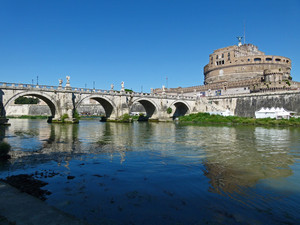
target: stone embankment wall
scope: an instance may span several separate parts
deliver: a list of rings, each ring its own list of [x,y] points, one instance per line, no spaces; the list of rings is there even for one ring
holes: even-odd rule
[[[287,110],[297,112],[295,113],[300,114],[300,91],[289,91],[291,92],[263,93],[256,94],[238,95],[240,96],[215,97],[209,98],[212,102],[225,110],[228,109],[232,112],[234,112],[234,115],[244,117],[255,117],[255,111],[259,110],[263,107],[267,108],[276,107],[282,107]]]
[[[40,115],[45,116],[49,116],[51,115],[50,108],[46,105],[39,105],[25,104],[23,105],[12,105],[7,108],[6,113],[7,116],[17,116],[26,115],[35,116]]]
[[[287,110],[290,111],[294,111],[298,113],[300,113],[300,93],[296,94],[282,95],[272,95],[260,96],[252,97],[238,98],[237,100],[235,112],[236,115],[246,117],[253,117],[255,116],[255,112],[263,107],[269,107],[267,108],[276,107],[282,107]]]
[[[23,115],[36,116],[40,115],[45,116],[49,116],[51,115],[50,108],[46,105],[45,105],[23,104],[25,105],[10,105],[7,110],[6,115],[9,116],[21,116]],[[79,114],[84,115],[104,115],[105,113],[104,109],[103,108],[100,104],[89,104],[87,105],[83,105],[81,106],[77,109]],[[134,112],[145,112],[145,111],[144,107],[140,104],[134,104],[132,108],[133,113]]]

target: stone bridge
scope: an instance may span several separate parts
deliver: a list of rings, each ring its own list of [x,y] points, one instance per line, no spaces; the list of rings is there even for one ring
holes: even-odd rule
[[[108,120],[117,120],[125,114],[130,113],[132,105],[138,101],[145,109],[147,118],[160,121],[166,121],[171,120],[179,116],[188,114],[199,111],[199,101],[197,101],[196,96],[172,95],[147,93],[129,92],[125,91],[124,86],[120,91],[112,90],[106,90],[79,88],[74,88],[67,84],[65,87],[59,86],[38,85],[22,84],[0,82],[0,117],[5,118],[6,116],[6,109],[11,104],[20,96],[31,96],[43,100],[49,107],[52,114],[48,121],[54,121],[58,122],[62,120],[62,117],[68,115],[67,121],[75,121],[74,116],[75,110],[87,99],[94,99],[102,105],[105,111],[105,115]],[[172,109],[171,113],[167,113],[168,108]]]

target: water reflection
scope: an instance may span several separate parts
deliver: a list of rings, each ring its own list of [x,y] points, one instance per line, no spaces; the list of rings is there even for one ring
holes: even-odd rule
[[[97,224],[101,219],[112,221],[116,224],[129,224],[133,221],[138,224],[169,224],[196,224],[200,221],[220,225],[219,219],[225,224],[237,224],[239,214],[245,224],[253,215],[261,214],[269,219],[275,216],[264,212],[262,208],[271,208],[273,213],[279,211],[280,217],[284,218],[286,212],[277,205],[276,198],[283,198],[279,193],[270,202],[264,193],[262,196],[257,187],[267,179],[275,187],[277,180],[293,177],[296,190],[299,179],[299,162],[299,129],[261,128],[257,127],[183,126],[172,123],[135,123],[131,124],[109,123],[100,123],[96,121],[82,121],[77,125],[64,125],[50,124],[37,120],[15,120],[10,120],[12,125],[5,130],[0,130],[0,137],[11,144],[13,148],[13,159],[5,166],[0,167],[0,176],[5,177],[9,173],[53,173],[58,174],[55,178],[41,177],[50,184],[46,187],[53,193],[47,202],[67,212],[89,218],[91,223]],[[284,208],[297,209],[298,202],[294,200],[282,202]],[[244,208],[250,201],[256,203],[255,207]],[[73,176],[73,180],[68,180],[67,176]],[[291,196],[300,196],[297,192]],[[249,209],[253,213],[248,216]],[[242,207],[246,211],[240,212]]]
[[[231,193],[236,192],[240,193],[246,191],[248,187],[251,187],[258,183],[259,180],[270,178],[281,178],[290,176],[293,173],[290,167],[295,161],[292,155],[289,154],[288,144],[289,130],[287,129],[275,129],[248,127],[244,128],[238,127],[236,128],[222,128],[224,135],[218,132],[215,143],[208,145],[205,149],[208,156],[204,162],[205,168],[204,174],[210,179],[211,186],[210,190],[217,193]]]
[[[115,157],[120,158],[120,164],[127,160],[125,155],[129,152],[150,151],[160,155],[162,160],[167,157],[175,157],[178,164],[204,164],[204,174],[210,181],[210,191],[218,193],[227,193],[240,192],[246,188],[254,186],[261,179],[287,177],[293,173],[290,167],[295,161],[288,148],[290,129],[279,129],[255,127],[203,127],[183,126],[167,123],[136,123],[132,124],[84,122],[79,125],[44,124],[37,121],[20,120],[8,130],[16,137],[12,145],[14,150],[12,162],[38,163],[47,160],[54,160],[60,163],[64,160],[68,165],[68,161],[75,157],[88,154],[108,154],[111,160]]]

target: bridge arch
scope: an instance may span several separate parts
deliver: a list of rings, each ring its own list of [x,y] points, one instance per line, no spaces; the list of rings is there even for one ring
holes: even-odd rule
[[[146,117],[155,119],[154,118],[158,112],[158,107],[155,102],[150,99],[144,98],[139,98],[135,100],[134,100],[132,104],[133,105],[137,102],[141,104],[144,108],[146,112]],[[131,108],[130,109],[131,111]]]
[[[172,110],[173,113],[174,111],[172,118],[174,119],[180,116],[183,116],[190,113],[191,112],[191,108],[189,104],[187,102],[180,100],[178,100],[174,102],[170,105],[170,107]]]
[[[54,100],[52,100],[51,96],[42,92],[32,91],[28,91],[30,92],[21,92],[17,93],[10,98],[4,105],[4,110],[6,110],[8,106],[18,98],[24,96],[28,96],[35,97],[42,100],[49,106],[51,113],[52,118],[60,118],[61,116],[61,114],[58,109],[58,106]]]
[[[98,102],[103,108],[104,109],[106,118],[110,118],[115,119],[117,118],[116,111],[116,107],[114,103],[106,97],[105,96],[101,96],[92,94],[92,95],[87,96],[83,98],[76,103],[75,108],[76,110],[82,103],[82,102],[88,99],[92,99]]]

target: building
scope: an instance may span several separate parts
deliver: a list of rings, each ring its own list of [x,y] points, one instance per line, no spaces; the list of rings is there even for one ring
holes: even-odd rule
[[[218,49],[209,55],[209,63],[204,68],[204,85],[183,88],[182,87],[166,89],[164,93],[171,94],[195,95],[202,96],[210,96],[227,95],[257,92],[275,91],[297,89],[300,87],[300,82],[292,82],[291,71],[291,60],[286,57],[271,55],[265,55],[265,53],[259,50],[258,47],[252,44],[242,44],[239,37],[239,41],[238,45]],[[162,93],[163,89],[154,89],[153,93]]]

